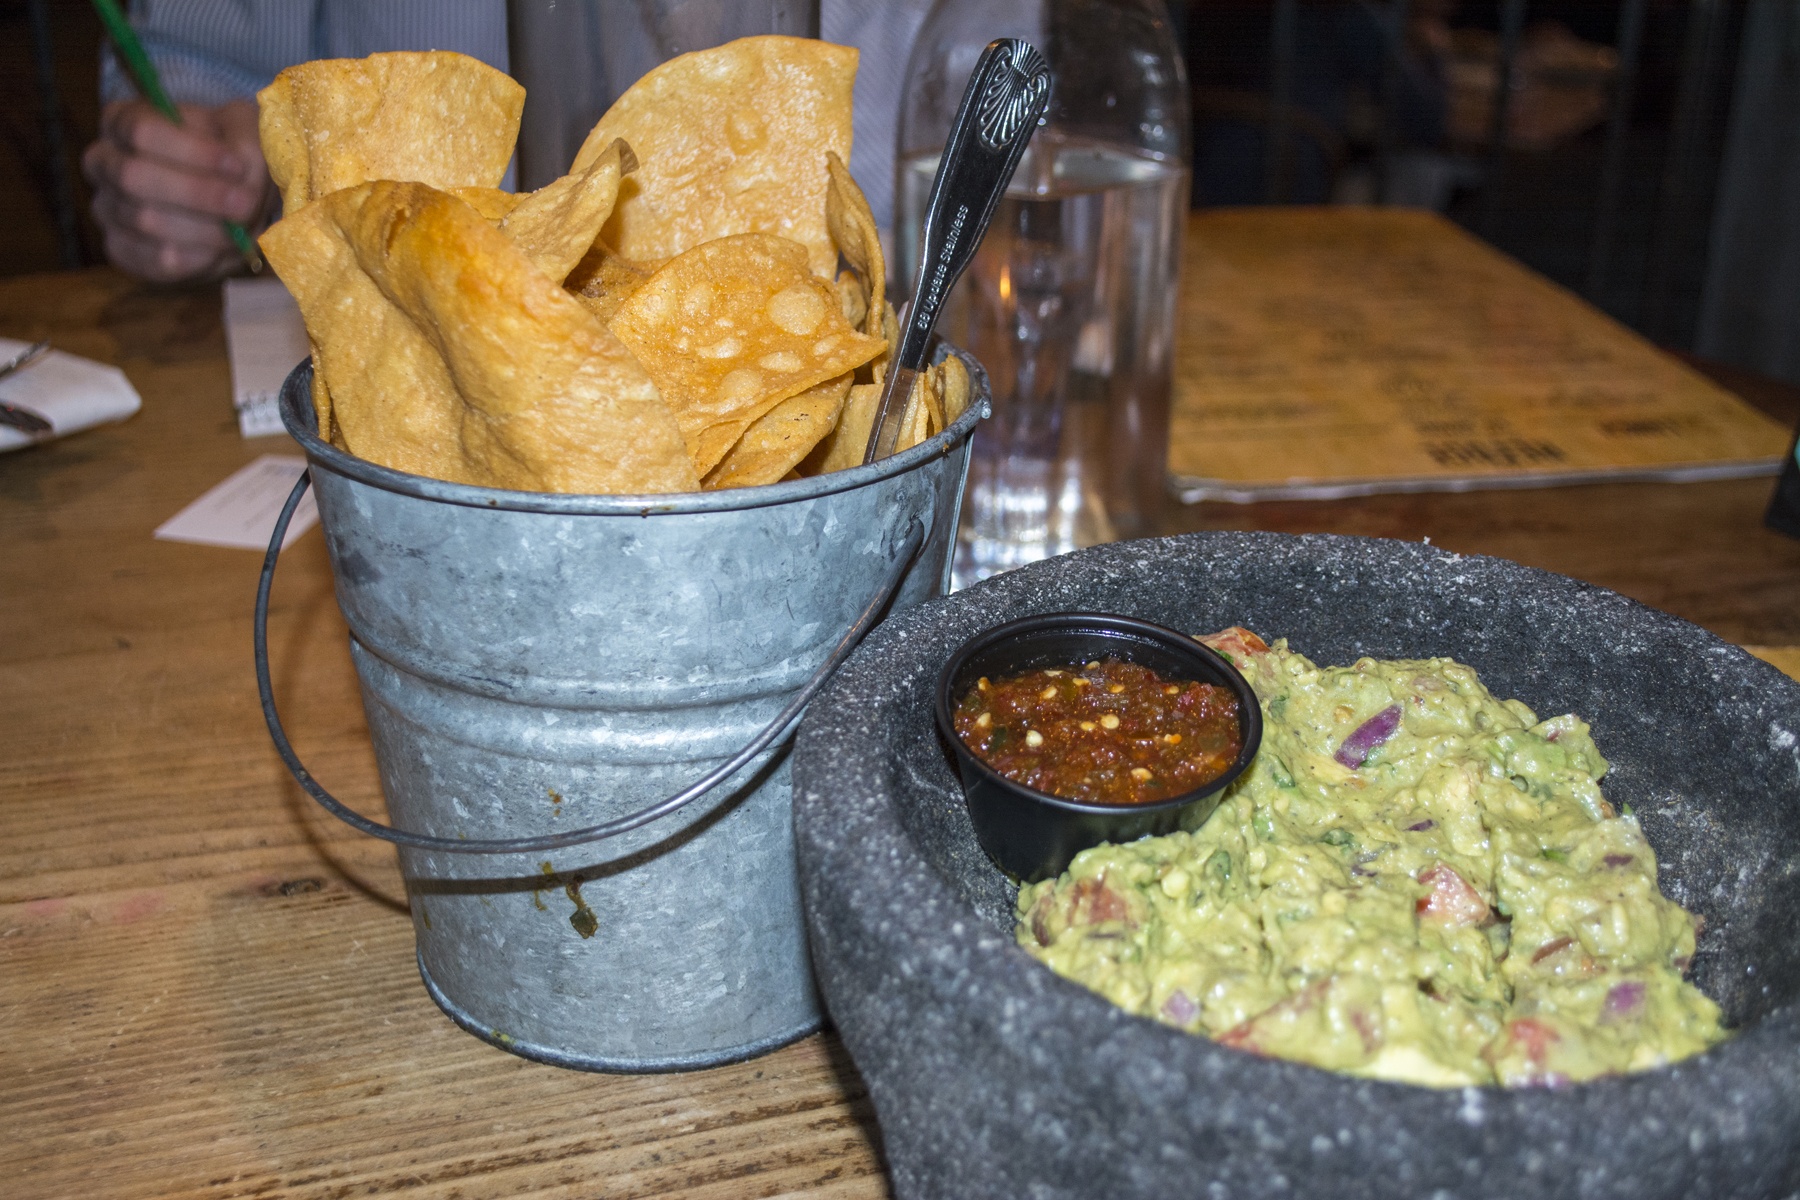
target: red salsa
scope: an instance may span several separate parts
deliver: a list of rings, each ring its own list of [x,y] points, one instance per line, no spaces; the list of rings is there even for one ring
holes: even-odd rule
[[[959,701],[953,723],[964,743],[995,771],[1016,782],[1059,797],[1094,804],[1127,805],[1160,802],[1204,785],[1229,769],[1242,746],[1237,696],[1228,688],[1191,681],[1172,681],[1141,665],[1110,659],[1078,666],[1038,670],[999,680],[984,678]]]

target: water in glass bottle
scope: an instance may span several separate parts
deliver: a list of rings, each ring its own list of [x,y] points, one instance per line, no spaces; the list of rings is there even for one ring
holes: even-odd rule
[[[995,415],[977,429],[955,565],[955,586],[1071,549],[1145,532],[1164,496],[1175,304],[1189,187],[1187,93],[1183,68],[1161,0],[1040,0],[1032,4],[938,0],[914,43],[901,117],[896,185],[897,266],[909,273],[916,265],[918,228],[950,118],[975,57],[994,36],[1024,37],[1047,55],[1054,79],[1050,109],[987,232],[985,243],[948,301],[938,327],[943,336],[970,349],[992,376]]]

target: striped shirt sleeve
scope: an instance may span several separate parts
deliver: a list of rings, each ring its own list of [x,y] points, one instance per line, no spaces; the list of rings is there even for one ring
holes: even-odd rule
[[[855,86],[852,153],[848,167],[869,203],[879,229],[887,236],[893,222],[897,124],[909,56],[913,40],[931,5],[929,0],[820,0],[820,36],[827,41],[859,47],[860,55]]]
[[[381,51],[438,49],[463,52],[503,71],[509,70],[504,0],[133,0],[131,18],[173,101],[214,105],[254,94],[288,66],[318,58],[361,57]],[[102,51],[101,98],[103,103],[133,98],[137,91],[108,46]]]

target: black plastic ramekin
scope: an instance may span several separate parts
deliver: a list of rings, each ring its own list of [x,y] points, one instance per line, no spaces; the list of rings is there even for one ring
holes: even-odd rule
[[[968,640],[950,657],[937,682],[935,711],[938,728],[956,755],[968,809],[979,844],[1004,872],[1028,884],[1060,875],[1078,852],[1103,842],[1120,843],[1199,827],[1215,809],[1223,792],[1253,762],[1262,738],[1261,708],[1248,682],[1223,656],[1178,631],[1120,615],[1078,612],[1045,614],[1017,620],[988,630]],[[1098,805],[1057,797],[1005,778],[976,756],[955,732],[953,714],[957,701],[984,676],[996,678],[1044,668],[1069,667],[1109,657],[1153,669],[1166,678],[1210,683],[1230,688],[1238,698],[1241,750],[1227,771],[1199,788],[1152,804]]]

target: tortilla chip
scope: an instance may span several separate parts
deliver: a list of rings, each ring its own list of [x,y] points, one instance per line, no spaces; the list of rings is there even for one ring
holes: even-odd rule
[[[776,482],[785,478],[834,427],[851,389],[854,374],[847,372],[782,401],[746,429],[742,437],[701,481],[704,490],[755,486]]]
[[[329,392],[325,385],[316,348],[312,355],[314,367],[310,392],[315,411],[319,436],[339,449],[349,450],[336,426],[332,412]]]
[[[264,251],[299,303],[329,395],[332,418],[349,452],[390,467],[455,482],[542,491],[636,493],[692,491],[699,487],[678,430],[645,373],[622,345],[469,204],[420,183],[376,182],[332,193],[281,220],[260,239]]]
[[[899,348],[900,330],[896,314],[891,304],[883,300],[879,310],[880,336],[885,342],[885,350],[859,372],[858,383],[880,383],[884,380],[887,364],[897,357]]]
[[[341,189],[374,180],[418,181],[440,189],[497,186],[513,153],[525,91],[507,75],[465,55],[432,51],[376,54],[364,59],[320,59],[290,67],[259,93],[259,129],[272,177],[282,192],[285,212],[292,215],[308,202]],[[599,144],[591,157],[598,157],[608,143]]]
[[[680,426],[698,475],[709,473],[751,424],[784,399],[858,367],[885,349],[885,343],[858,333],[845,322],[834,285],[809,273],[805,248],[776,236],[751,232],[708,242],[673,258],[624,301],[609,326],[647,369]]]
[[[930,386],[921,392],[927,408],[928,428],[928,436],[941,431],[945,426],[942,395],[944,379],[944,369],[941,365],[926,371],[931,380]]]
[[[499,228],[548,278],[560,284],[592,248],[602,225],[613,210],[622,177],[637,166],[635,158],[626,143],[617,140],[580,172],[572,172],[522,199],[499,224]]]
[[[967,408],[972,392],[972,382],[966,366],[955,355],[950,355],[941,363],[942,381],[943,428],[947,428],[957,420]]]
[[[604,325],[608,325],[626,300],[664,264],[635,263],[621,258],[600,240],[596,240],[584,257],[564,280],[564,285]]]
[[[944,431],[967,409],[971,393],[971,382],[966,367],[954,356],[949,356],[940,364],[918,374],[902,414],[895,454]],[[882,387],[879,383],[855,385],[834,428],[799,465],[801,476],[813,476],[862,465]]]
[[[826,211],[828,227],[843,257],[862,277],[872,317],[862,330],[871,336],[881,336],[880,315],[873,306],[885,297],[886,278],[885,265],[877,225],[864,195],[837,154],[828,151],[827,160],[829,181],[826,194]]]
[[[851,100],[858,55],[855,49],[803,38],[764,35],[672,58],[633,83],[600,120],[577,153],[574,170],[581,170],[618,137],[628,141],[642,164],[622,190],[617,210],[604,231],[608,242],[628,259],[650,260],[673,257],[711,239],[749,232],[773,233],[805,246],[810,272],[828,279],[835,274],[838,252],[827,223],[828,152],[847,160],[851,144]]]
[[[896,313],[892,305],[884,300],[882,304],[882,319],[880,336],[884,338],[888,347],[888,356],[890,360],[897,356],[899,348],[901,332]]]
[[[868,319],[868,303],[865,289],[860,277],[853,271],[847,270],[838,274],[837,285],[841,309],[847,323],[856,328],[861,328]]]
[[[841,470],[862,464],[888,362],[898,353],[899,329],[896,313],[885,300],[880,303],[880,317],[884,347],[880,353],[857,371],[857,380],[836,426],[800,466],[801,474],[809,476]]]
[[[916,375],[903,412],[894,451],[897,454],[926,440],[931,434],[931,414],[934,409],[941,413],[941,404],[936,397],[940,373],[933,369],[925,369]]]
[[[458,187],[447,189],[449,193],[471,205],[487,220],[496,225],[507,217],[526,197],[497,188],[475,187]]]
[[[309,149],[301,118],[295,107],[290,78],[283,72],[257,94],[259,142],[267,167],[282,196],[285,212],[292,213],[311,199]]]
[[[835,426],[827,436],[818,443],[799,466],[802,476],[812,476],[848,469],[862,464],[881,390],[879,384],[857,384],[851,388],[848,398]]]

